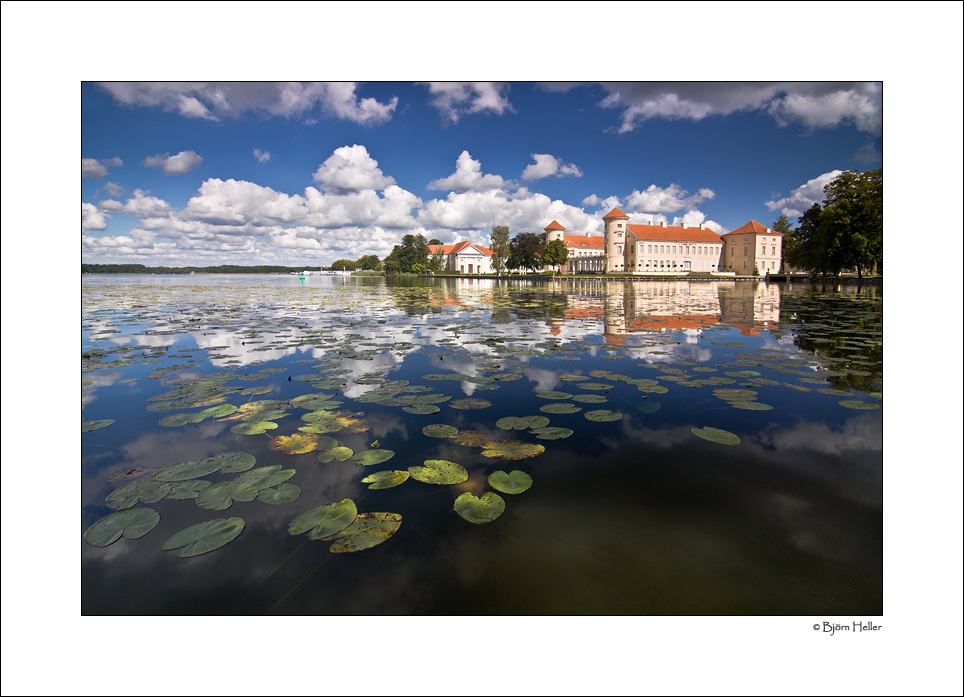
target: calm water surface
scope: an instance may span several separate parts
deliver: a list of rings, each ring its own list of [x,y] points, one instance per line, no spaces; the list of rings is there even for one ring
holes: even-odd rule
[[[878,287],[793,285],[742,282],[502,281],[471,279],[401,280],[275,276],[84,276],[82,280],[82,421],[112,421],[82,435],[82,613],[87,614],[409,614],[882,615],[882,290]],[[113,512],[108,496],[167,467],[225,452],[250,453],[262,467],[289,468],[301,495],[284,504],[237,500],[226,510],[207,510],[190,498],[137,501],[161,517],[145,536],[96,548],[83,539],[88,527]],[[291,522],[307,510],[349,498],[363,512],[395,512],[403,520],[394,535],[368,550],[332,554],[330,542],[288,533]],[[307,395],[350,417],[350,428],[325,434],[358,454],[377,446],[396,454],[381,464],[319,459],[319,450],[294,455],[272,448],[274,438],[302,434]],[[521,494],[501,493],[505,512],[487,524],[467,522],[452,507],[458,496],[494,491],[487,478],[497,470],[527,472],[533,485]],[[243,517],[244,531],[221,549],[187,559],[160,548],[168,538],[191,525],[223,517]],[[467,482],[442,486],[409,479],[396,487],[372,490],[361,480],[377,471],[403,471],[434,458],[456,462],[468,472]],[[423,433],[432,424],[446,424],[489,441],[513,440],[545,446],[542,453],[516,461],[487,457],[481,449]],[[252,435],[237,431],[248,404],[274,400],[273,428]],[[496,423],[506,417],[543,416],[572,435],[546,440],[528,428],[506,429]],[[242,410],[185,424],[176,414],[197,415],[221,403]],[[692,432],[709,427],[738,436],[738,444],[711,443]],[[227,483],[240,475],[215,471],[202,480]],[[406,412],[421,401],[440,410],[430,414]],[[587,419],[599,409],[616,413],[609,422]]]

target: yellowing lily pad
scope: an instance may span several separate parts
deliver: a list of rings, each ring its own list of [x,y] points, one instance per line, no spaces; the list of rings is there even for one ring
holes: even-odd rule
[[[369,489],[374,490],[392,488],[401,484],[411,476],[408,471],[390,470],[377,472],[362,479],[361,482],[370,484]]]
[[[463,399],[455,400],[448,405],[454,409],[467,410],[474,410],[486,408],[492,406],[492,403],[486,400],[473,398],[467,398]]]
[[[382,512],[358,514],[352,523],[347,527],[338,532],[322,539],[334,541],[330,548],[331,553],[348,553],[368,549],[384,542],[397,532],[402,522],[402,516],[396,513]]]
[[[486,443],[490,441],[491,437],[487,434],[475,431],[462,431],[447,437],[450,442],[468,447],[484,447]]]
[[[273,439],[269,442],[268,447],[273,450],[278,450],[290,454],[303,454],[311,452],[317,449],[319,444],[319,439],[316,435],[303,433],[286,436],[279,436]]]
[[[243,531],[245,524],[243,518],[237,517],[216,519],[193,525],[173,535],[162,545],[161,549],[167,551],[182,548],[177,557],[193,557],[213,551],[231,542]]]
[[[346,461],[354,455],[354,451],[350,448],[343,446],[337,446],[318,453],[318,460],[323,463],[329,463],[336,460],[340,462]]]
[[[503,513],[505,508],[505,500],[493,492],[487,492],[480,498],[466,491],[454,501],[454,509],[463,519],[475,524],[483,524],[493,521]]]
[[[531,475],[519,470],[514,470],[509,473],[499,470],[491,474],[488,478],[488,482],[490,486],[503,493],[510,494],[518,494],[528,490],[531,486],[533,481]]]
[[[518,460],[533,457],[542,453],[546,448],[540,444],[527,443],[515,440],[508,440],[506,441],[491,441],[485,444],[485,449],[482,454],[486,457],[495,459],[512,460]]]
[[[424,466],[412,466],[407,469],[412,478],[425,483],[443,485],[459,484],[468,480],[468,472],[460,464],[445,460],[424,460]]]
[[[296,535],[308,532],[309,539],[318,540],[334,534],[348,527],[355,519],[357,515],[357,508],[353,500],[346,498],[339,502],[316,507],[301,514],[293,520],[288,529],[289,534]]]

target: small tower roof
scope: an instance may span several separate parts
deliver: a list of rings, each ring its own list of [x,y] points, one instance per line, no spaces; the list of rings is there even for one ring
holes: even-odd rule
[[[629,216],[628,216],[616,207],[614,207],[607,215],[603,216],[603,220],[609,219],[620,218],[629,219]]]
[[[554,230],[565,230],[564,226],[563,226],[554,219],[545,229],[545,231]]]

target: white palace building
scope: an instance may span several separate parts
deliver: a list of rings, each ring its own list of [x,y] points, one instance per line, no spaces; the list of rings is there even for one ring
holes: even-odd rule
[[[754,221],[721,236],[705,226],[669,226],[665,224],[631,224],[629,216],[614,207],[604,218],[604,236],[566,234],[564,227],[554,219],[545,229],[547,241],[562,240],[569,251],[568,261],[562,271],[568,273],[630,274],[640,276],[684,276],[692,272],[701,272],[722,276],[749,276],[780,272],[782,257],[782,234]],[[493,273],[491,249],[467,242],[454,245],[430,246],[430,253],[442,252],[445,259],[443,266],[446,270],[472,275]]]

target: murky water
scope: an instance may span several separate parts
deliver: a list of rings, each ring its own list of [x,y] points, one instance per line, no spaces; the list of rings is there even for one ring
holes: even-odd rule
[[[882,293],[880,288],[717,282],[402,280],[272,276],[85,276],[83,280],[83,422],[112,422],[82,434],[82,612],[86,614],[597,614],[882,615]],[[193,498],[140,500],[134,506],[159,513],[158,525],[142,536],[96,547],[84,541],[83,532],[114,511],[107,497],[170,466],[226,452],[250,453],[259,468],[281,466],[301,494],[286,503],[235,500],[227,509],[203,508]],[[378,545],[350,553],[331,553],[332,542],[289,534],[289,526],[301,513],[348,498],[360,513],[390,512],[402,516],[398,530]],[[244,519],[242,534],[216,550],[186,559],[161,547],[175,532],[225,516]],[[362,479],[378,471],[407,471],[437,458],[462,465],[468,481],[435,485],[409,478],[396,487],[372,490]],[[425,434],[432,424],[446,424],[486,442],[513,440],[545,447],[539,454],[511,461],[490,456],[491,450]],[[295,455],[276,449],[279,437],[301,435],[318,403],[347,421],[320,429],[318,449]],[[470,523],[453,508],[457,498],[492,491],[504,501],[504,512],[488,523]],[[333,447],[394,451],[392,459],[373,465],[318,456]],[[569,436],[552,439],[530,428],[500,428],[501,418],[540,416]],[[522,493],[498,493],[489,482],[491,473],[525,471],[533,483]],[[252,402],[274,411],[263,433],[246,433]],[[724,431],[735,444],[706,441],[703,429]],[[219,471],[199,478],[217,485],[241,475]],[[190,422],[217,404],[232,406]]]

